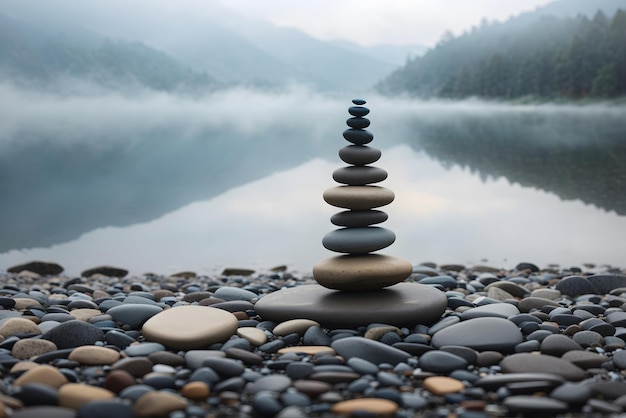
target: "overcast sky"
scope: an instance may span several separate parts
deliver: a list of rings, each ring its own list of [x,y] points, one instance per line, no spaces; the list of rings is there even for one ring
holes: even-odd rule
[[[280,26],[297,28],[315,37],[326,40],[333,39],[347,39],[363,45],[389,44],[405,44],[418,43],[433,47],[446,30],[450,30],[456,35],[480,23],[482,18],[502,21],[522,12],[531,11],[554,0],[317,0],[313,1],[299,0],[223,0],[224,5],[246,16],[266,20]]]

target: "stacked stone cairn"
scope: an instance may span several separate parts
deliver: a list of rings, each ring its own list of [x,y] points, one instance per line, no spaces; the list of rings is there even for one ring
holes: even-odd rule
[[[374,209],[390,204],[394,199],[394,193],[387,188],[375,185],[387,178],[387,172],[383,169],[369,165],[381,159],[381,151],[368,145],[374,138],[372,133],[366,129],[371,123],[365,116],[369,114],[369,109],[363,106],[367,102],[356,98],[348,111],[351,116],[346,122],[349,128],[342,135],[351,144],[339,149],[339,156],[348,166],[339,168],[333,172],[333,179],[342,185],[327,189],[323,195],[324,200],[330,205],[345,209],[331,217],[331,223],[342,228],[334,230],[324,236],[322,243],[326,249],[343,254],[320,261],[313,267],[313,276],[319,284],[330,289],[355,291],[380,289],[403,281],[411,274],[412,266],[409,262],[395,257],[374,253],[391,245],[395,240],[394,231],[374,225],[387,221],[388,216],[384,211]]]

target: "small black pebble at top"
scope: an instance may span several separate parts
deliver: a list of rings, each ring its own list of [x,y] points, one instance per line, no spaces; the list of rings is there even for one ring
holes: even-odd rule
[[[362,105],[366,104],[366,101],[362,99],[353,99],[352,102],[353,103],[356,105]]]

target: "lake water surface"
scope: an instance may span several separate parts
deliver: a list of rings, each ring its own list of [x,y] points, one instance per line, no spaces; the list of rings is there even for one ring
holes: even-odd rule
[[[38,130],[15,122],[14,129],[3,131],[2,191],[0,245],[0,270],[32,258],[58,261],[70,275],[100,264],[118,265],[138,274],[149,271],[166,274],[186,269],[213,274],[225,267],[249,267],[262,270],[284,263],[296,271],[309,272],[316,261],[333,254],[321,247],[322,236],[334,228],[328,218],[339,209],[328,206],[321,197],[324,190],[335,185],[330,174],[342,164],[335,152],[347,143],[340,137],[349,101],[316,97],[297,108],[289,97],[276,97],[264,107],[263,97],[252,96],[235,106],[231,96],[207,103],[182,101],[166,97],[138,99],[109,98],[126,107],[117,124],[102,128],[114,115],[84,114],[86,98],[64,101],[67,126],[57,125],[51,134],[52,116]],[[384,208],[390,219],[382,225],[396,232],[397,241],[383,252],[418,262],[486,264],[511,268],[520,261],[567,266],[590,262],[626,267],[626,184],[625,109],[600,106],[511,106],[477,103],[425,103],[377,98],[369,102],[375,146],[384,151],[376,165],[389,171],[389,178],[380,184],[395,191],[396,201]]]

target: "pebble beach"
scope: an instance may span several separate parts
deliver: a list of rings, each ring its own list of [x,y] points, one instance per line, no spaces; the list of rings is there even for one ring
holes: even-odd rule
[[[154,274],[132,277],[123,268],[99,267],[68,277],[56,263],[34,262],[2,269],[0,295],[0,417],[32,418],[165,417],[387,417],[618,416],[626,409],[626,270],[610,266],[546,267],[524,262],[509,270],[491,266],[416,264],[403,285],[420,284],[445,296],[444,313],[425,324],[406,317],[398,324],[367,322],[358,326],[338,328],[297,316],[283,321],[267,320],[256,311],[255,305],[273,292],[316,284],[311,274],[290,272],[284,266],[263,272],[232,268],[210,277],[189,271],[167,276]]]

